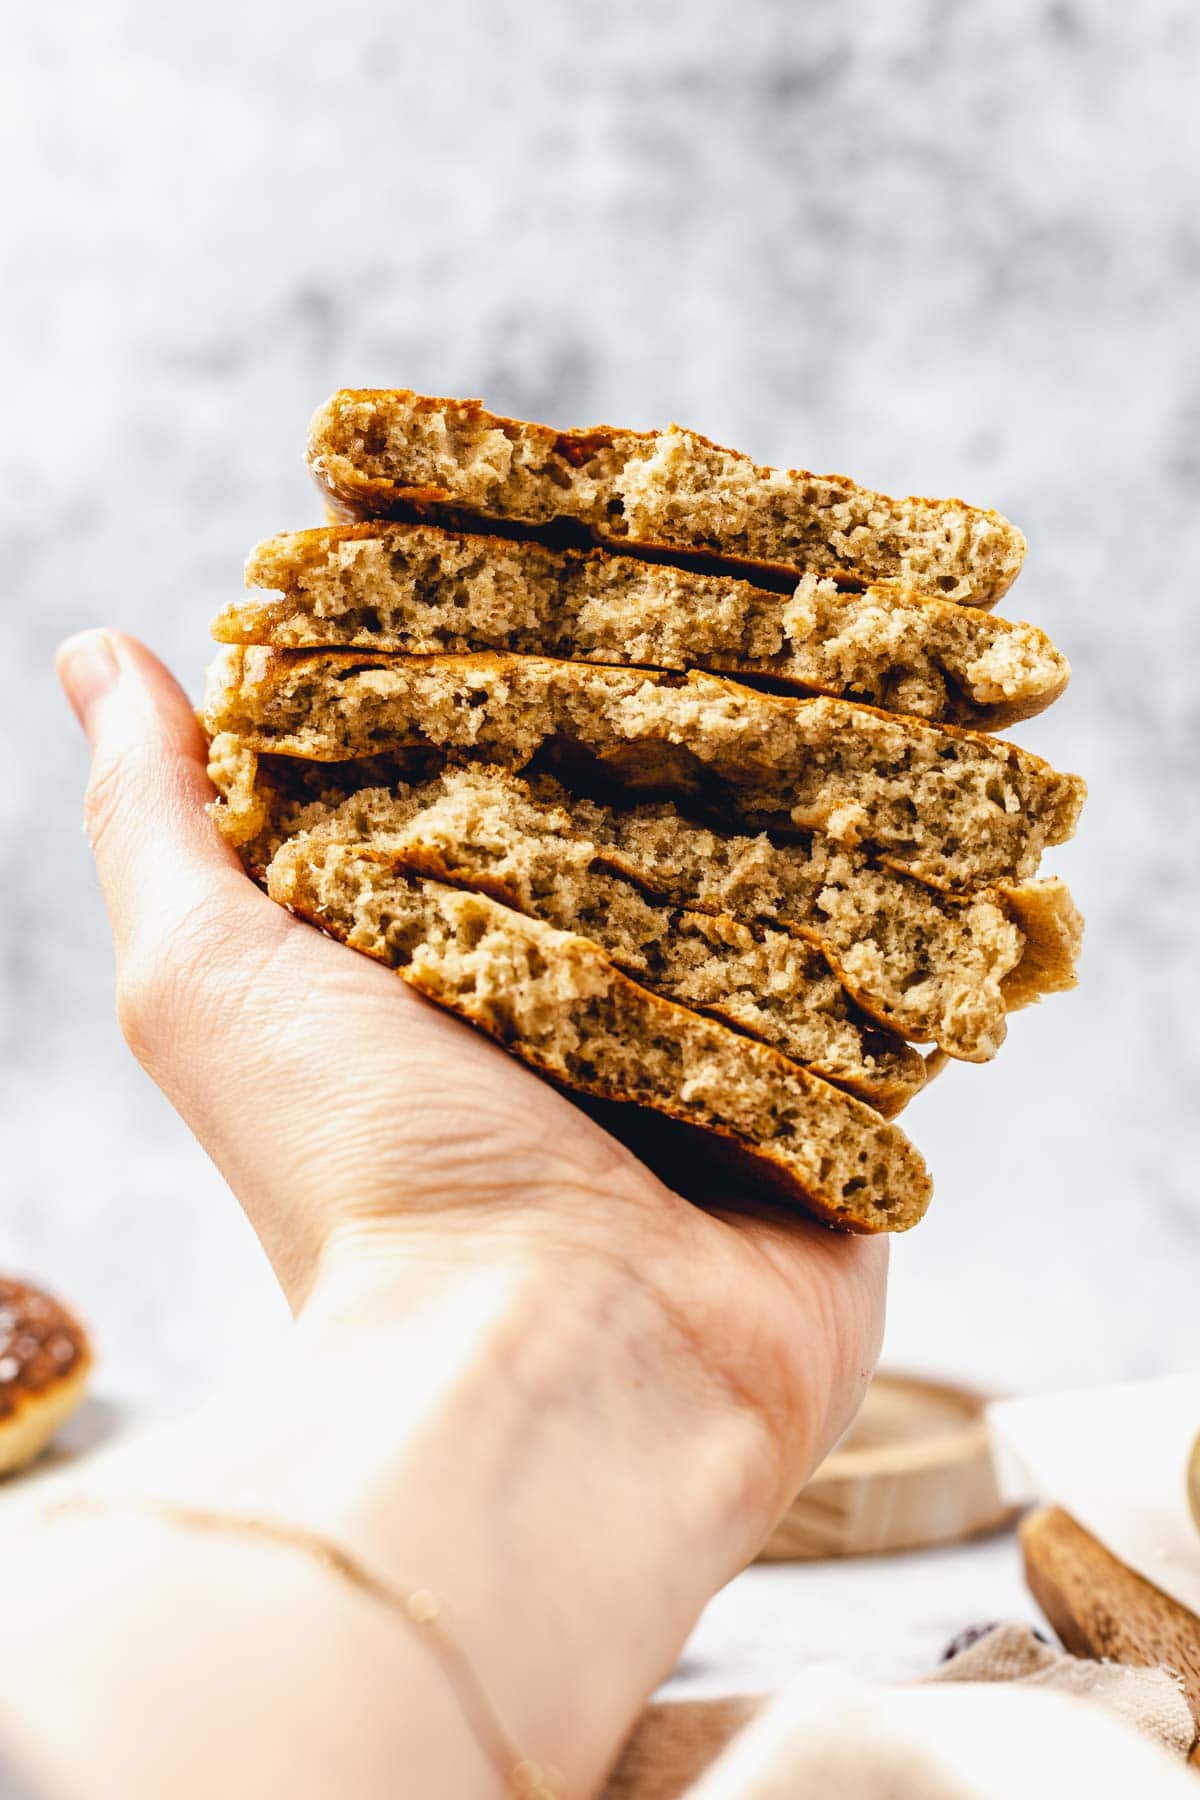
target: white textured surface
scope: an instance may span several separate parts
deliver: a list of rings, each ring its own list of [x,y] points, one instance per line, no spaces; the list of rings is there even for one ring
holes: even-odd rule
[[[807,1667],[839,1668],[876,1682],[913,1680],[936,1666],[949,1644],[967,1626],[1015,1619],[1045,1628],[1040,1613],[1024,1587],[1019,1549],[1012,1535],[1002,1534],[971,1544],[902,1555],[814,1563],[757,1565],[744,1572],[708,1604],[662,1697],[698,1699],[725,1693],[770,1693]]]
[[[108,936],[77,820],[84,752],[49,675],[52,646],[69,629],[104,620],[140,632],[196,687],[209,617],[238,583],[242,556],[259,536],[318,517],[300,454],[308,413],[335,385],[398,382],[564,423],[681,421],[768,458],[838,469],[899,492],[958,493],[1003,508],[1027,530],[1032,551],[1009,609],[1045,624],[1074,660],[1071,694],[1024,739],[1092,780],[1081,840],[1054,861],[1074,881],[1090,925],[1082,991],[1014,1021],[1010,1046],[993,1068],[953,1068],[909,1119],[938,1176],[933,1214],[896,1252],[889,1357],[1016,1390],[1154,1374],[1194,1360],[1198,1204],[1197,664],[1200,653],[1200,216],[1196,208],[1200,18],[1190,0],[1013,0],[987,8],[934,0],[565,5],[559,0],[274,6],[105,0],[91,7],[25,9],[6,34],[0,113],[9,218],[0,317],[7,427],[0,442],[5,642],[0,713],[12,734],[3,793],[2,1264],[33,1270],[75,1299],[97,1326],[110,1388],[159,1405],[187,1397],[279,1315],[256,1249],[207,1161],[127,1057],[111,1019]]]

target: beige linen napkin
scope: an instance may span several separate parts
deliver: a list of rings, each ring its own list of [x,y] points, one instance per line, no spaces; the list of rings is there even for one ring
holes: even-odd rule
[[[1197,1732],[1179,1680],[1167,1669],[1136,1667],[1078,1658],[1050,1645],[1024,1624],[1000,1624],[969,1647],[925,1676],[921,1685],[961,1682],[1009,1682],[1099,1701],[1113,1713],[1181,1759],[1187,1758]]]
[[[1045,1644],[1026,1625],[999,1626],[914,1686],[884,1689],[823,1672],[808,1672],[772,1702],[745,1698],[652,1706],[642,1718],[605,1793],[605,1800],[852,1800],[1061,1800],[1065,1794],[1086,1792],[1091,1800],[1183,1800],[1196,1792],[1194,1778],[1177,1768],[1193,1742],[1194,1727],[1186,1701],[1170,1673],[1083,1661]]]

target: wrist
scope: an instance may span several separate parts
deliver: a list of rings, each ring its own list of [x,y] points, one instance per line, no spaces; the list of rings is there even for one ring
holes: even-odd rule
[[[347,1462],[347,1488],[388,1496],[399,1480],[391,1456],[409,1463],[453,1441],[461,1483],[472,1482],[480,1498],[527,1504],[526,1486],[564,1496],[581,1486],[627,1500],[628,1516],[647,1528],[644,1495],[659,1490],[658,1510],[677,1511],[679,1532],[690,1531],[705,1550],[704,1575],[714,1587],[738,1566],[741,1533],[754,1531],[773,1465],[766,1426],[751,1406],[708,1368],[697,1346],[630,1267],[615,1258],[495,1241],[483,1244],[475,1233],[463,1245],[436,1239],[387,1246],[365,1240],[327,1263],[295,1332],[289,1360],[311,1407],[322,1406],[317,1383],[342,1397],[335,1429]],[[671,1505],[677,1491],[687,1506]]]
[[[397,1582],[433,1587],[449,1604],[457,1633],[512,1734],[532,1755],[564,1766],[575,1787],[596,1778],[651,1688],[668,1670],[701,1607],[752,1550],[760,1529],[757,1459],[765,1458],[765,1431],[756,1416],[702,1374],[658,1302],[612,1257],[548,1255],[523,1243],[468,1244],[420,1231],[400,1241],[347,1239],[328,1258],[274,1381],[273,1450],[260,1441],[255,1464],[274,1470],[267,1505],[340,1539]]]
[[[677,1489],[687,1505],[676,1508],[679,1531],[690,1531],[705,1546],[704,1574],[714,1588],[752,1554],[771,1509],[777,1470],[769,1424],[743,1393],[712,1368],[704,1347],[628,1261],[588,1245],[549,1247],[521,1232],[400,1231],[346,1233],[331,1245],[297,1329],[293,1351],[327,1372],[342,1366],[341,1393],[359,1392],[370,1428],[353,1457],[355,1468],[389,1442],[407,1456],[443,1435],[457,1440],[463,1473],[487,1480],[495,1456],[507,1482],[601,1488],[610,1480],[628,1494],[631,1514],[644,1515],[643,1493],[660,1486],[662,1505]],[[337,1430],[348,1433],[357,1409],[344,1409]]]

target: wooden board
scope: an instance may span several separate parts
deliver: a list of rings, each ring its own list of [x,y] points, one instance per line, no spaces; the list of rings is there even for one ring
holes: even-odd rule
[[[1200,1725],[1200,1619],[1122,1563],[1069,1515],[1058,1508],[1042,1508],[1028,1515],[1019,1529],[1028,1587],[1066,1648],[1076,1655],[1142,1666],[1164,1666],[1180,1676],[1194,1720]],[[1189,1761],[1200,1768],[1200,1742],[1194,1744]]]
[[[990,1397],[960,1386],[882,1371],[873,1381],[853,1427],[794,1502],[761,1551],[759,1560],[801,1560],[882,1553],[959,1541],[1000,1526],[1016,1515],[1000,1496],[983,1412]]]
[[[601,1800],[680,1800],[738,1732],[746,1727],[765,1703],[761,1696],[728,1696],[711,1700],[651,1703],[643,1712],[604,1789]]]

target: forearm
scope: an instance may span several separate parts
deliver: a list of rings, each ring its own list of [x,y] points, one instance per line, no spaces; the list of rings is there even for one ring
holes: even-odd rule
[[[231,1535],[191,1531],[169,1520],[114,1510],[62,1519],[44,1529],[5,1570],[4,1672],[0,1689],[0,1739],[54,1800],[211,1800],[217,1796],[285,1794],[303,1800],[404,1793],[499,1797],[504,1787],[464,1722],[454,1693],[422,1644],[409,1636],[395,1618],[303,1557]]]
[[[617,1269],[556,1276],[532,1262],[439,1270],[424,1255],[380,1297],[328,1283],[272,1364],[170,1437],[150,1463],[143,1448],[103,1471],[105,1492],[167,1494],[192,1504],[277,1517],[332,1537],[393,1583],[433,1588],[449,1605],[452,1629],[517,1746],[564,1771],[572,1794],[593,1788],[648,1691],[667,1669],[700,1606],[748,1548],[739,1482],[760,1446],[755,1419],[700,1378],[628,1275]],[[5,1633],[22,1641],[22,1669],[3,1697],[36,1736],[70,1754],[80,1797],[165,1791],[148,1777],[166,1755],[178,1800],[213,1792],[229,1755],[258,1758],[280,1792],[381,1795],[404,1791],[484,1796],[500,1791],[442,1669],[403,1623],[297,1554],[157,1523],[146,1527],[121,1513],[43,1526],[5,1575]],[[72,1719],[62,1720],[64,1635],[72,1642]]]

